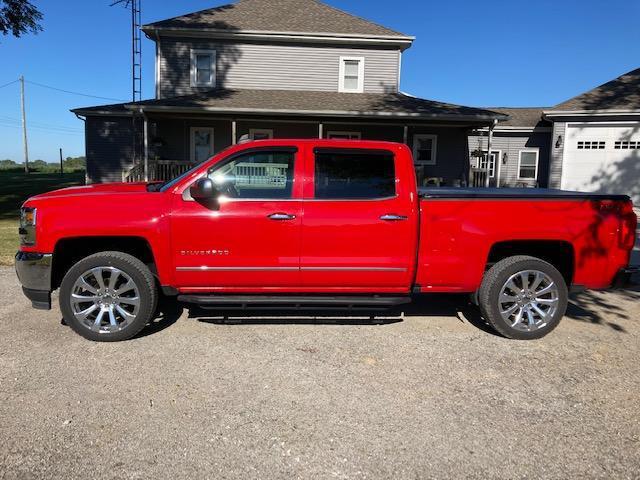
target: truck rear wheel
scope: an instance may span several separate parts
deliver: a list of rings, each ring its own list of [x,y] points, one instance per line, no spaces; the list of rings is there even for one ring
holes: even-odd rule
[[[121,252],[107,251],[88,256],[76,263],[66,274],[61,284],[59,301],[64,320],[76,332],[89,340],[106,342],[126,340],[138,334],[152,318],[157,305],[157,291],[154,278],[147,266],[133,256]]]
[[[478,302],[483,317],[494,329],[507,338],[525,340],[541,338],[551,332],[559,323],[567,309],[568,293],[566,283],[561,273],[549,263],[535,257],[523,256],[512,256],[499,261],[486,272],[478,293]]]

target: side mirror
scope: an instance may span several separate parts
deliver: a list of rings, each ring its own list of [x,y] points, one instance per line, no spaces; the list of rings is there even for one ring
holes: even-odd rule
[[[204,177],[197,180],[190,188],[190,192],[191,196],[194,200],[201,201],[209,202],[213,201],[217,201],[220,193],[215,186],[212,180],[208,177]]]

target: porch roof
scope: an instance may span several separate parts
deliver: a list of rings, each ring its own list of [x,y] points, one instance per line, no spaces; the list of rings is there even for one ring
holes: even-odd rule
[[[240,90],[218,89],[200,94],[128,103],[74,109],[73,112],[80,115],[123,114],[130,112],[155,112],[241,114],[320,117],[343,117],[436,120],[459,122],[491,123],[495,120],[507,120],[508,116],[499,112],[423,99],[402,93],[347,93],[319,91],[263,90]]]

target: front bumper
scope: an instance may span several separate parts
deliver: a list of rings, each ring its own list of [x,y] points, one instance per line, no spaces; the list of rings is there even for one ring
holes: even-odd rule
[[[23,289],[24,294],[31,300],[33,308],[47,310],[51,309],[51,300],[52,254],[45,254],[19,251],[15,257],[15,266],[17,275]]]
[[[640,276],[640,265],[635,266],[630,266],[623,268],[618,272],[614,278],[612,285],[613,288],[624,288],[633,285],[632,276]]]

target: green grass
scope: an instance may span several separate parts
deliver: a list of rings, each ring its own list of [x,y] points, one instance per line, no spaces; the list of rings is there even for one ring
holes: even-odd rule
[[[27,174],[15,172],[4,172],[0,170],[0,265],[12,265],[14,256],[19,246],[18,230],[20,205],[28,198],[37,194],[84,183],[84,172],[78,172],[61,175],[57,173],[33,173]]]

